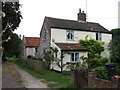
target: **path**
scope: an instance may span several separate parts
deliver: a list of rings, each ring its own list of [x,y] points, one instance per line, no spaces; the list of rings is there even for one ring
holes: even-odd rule
[[[32,75],[31,75],[25,71],[23,70],[13,63],[12,62],[13,67],[18,71],[16,72],[19,72],[24,85],[25,85],[26,88],[47,88],[47,86],[44,82],[43,84],[40,79],[35,79],[37,78],[32,77]]]
[[[20,84],[17,80],[21,80],[19,79],[21,78],[17,78],[17,79],[16,81],[16,79],[11,73],[9,69],[8,64],[4,63],[2,65],[2,88],[23,88],[23,86],[21,82]],[[17,73],[15,72],[14,70],[15,74]]]

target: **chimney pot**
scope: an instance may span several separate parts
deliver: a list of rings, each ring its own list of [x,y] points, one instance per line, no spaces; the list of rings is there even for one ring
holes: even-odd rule
[[[79,13],[81,13],[81,7],[79,10]]]
[[[84,13],[84,11],[81,12]]]

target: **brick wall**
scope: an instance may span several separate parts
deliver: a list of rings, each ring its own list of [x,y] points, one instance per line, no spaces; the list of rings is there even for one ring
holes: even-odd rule
[[[119,83],[120,85],[120,79],[115,77],[116,76],[113,76],[111,81],[107,80],[105,80],[97,78],[97,76],[95,72],[89,72],[88,75],[88,87],[91,88],[120,88],[119,85],[120,87]]]

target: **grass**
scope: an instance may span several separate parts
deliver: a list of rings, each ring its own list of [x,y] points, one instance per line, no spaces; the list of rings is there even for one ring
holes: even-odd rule
[[[55,71],[45,70],[43,71],[43,75],[41,75],[29,69],[30,68],[26,66],[29,66],[25,64],[21,64],[20,62],[16,62],[17,65],[28,72],[29,73],[34,77],[40,79],[45,79],[41,82],[43,82],[48,84],[48,87],[53,88],[78,88],[76,86],[72,85],[70,81],[71,81],[70,77],[71,79],[70,75],[64,75],[61,73],[53,72]]]
[[[10,57],[12,58],[8,58],[7,61],[11,61],[15,62],[20,60],[21,59],[14,57]]]

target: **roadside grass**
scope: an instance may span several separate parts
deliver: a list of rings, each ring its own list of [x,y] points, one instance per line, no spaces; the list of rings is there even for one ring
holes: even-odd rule
[[[7,58],[7,61],[11,61],[10,62],[12,61],[15,62],[20,60],[20,58],[12,57],[11,58]]]
[[[72,77],[69,75],[63,75],[62,73],[58,73],[53,71],[47,70],[43,70],[43,75],[41,75],[35,72],[28,68],[30,67],[26,64],[22,64],[20,63],[22,62],[18,61],[16,62],[15,62],[19,67],[23,69],[29,73],[34,77],[40,79],[45,79],[41,81],[45,83],[47,83],[48,87],[53,88],[78,88],[70,82],[72,80],[70,78]]]

